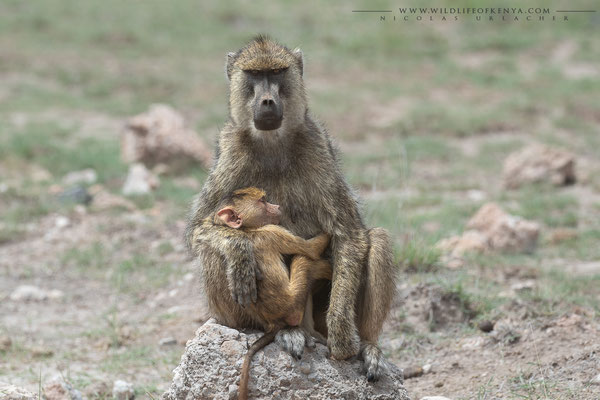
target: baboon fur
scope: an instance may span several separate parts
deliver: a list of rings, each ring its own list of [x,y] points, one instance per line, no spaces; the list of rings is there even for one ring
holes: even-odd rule
[[[223,323],[237,327],[252,327],[252,321],[245,316],[242,305],[256,300],[256,279],[260,277],[260,268],[256,263],[252,245],[248,240],[227,234],[224,227],[202,225],[205,218],[213,213],[223,196],[239,188],[254,186],[267,191],[270,201],[282,206],[281,225],[296,235],[307,239],[324,232],[332,236],[327,255],[333,267],[332,286],[321,285],[328,292],[314,295],[315,327],[323,317],[318,310],[327,310],[326,325],[319,327],[327,339],[332,357],[342,360],[361,353],[369,380],[378,378],[384,360],[376,343],[395,292],[395,269],[388,233],[381,228],[367,230],[359,212],[357,199],[343,177],[336,150],[329,135],[309,114],[303,78],[303,58],[300,49],[290,50],[265,36],[259,36],[236,53],[228,53],[226,71],[230,84],[229,108],[231,116],[219,134],[215,163],[192,208],[187,231],[187,242],[194,256],[199,258],[204,275],[225,269],[232,298],[240,304],[226,315],[212,310]],[[258,131],[253,124],[253,89],[247,83],[246,73],[248,69],[264,71],[284,68],[285,78],[278,92],[283,105],[284,115],[281,128],[270,131]],[[292,328],[280,342],[289,350],[304,346],[304,342],[294,343],[300,336]]]

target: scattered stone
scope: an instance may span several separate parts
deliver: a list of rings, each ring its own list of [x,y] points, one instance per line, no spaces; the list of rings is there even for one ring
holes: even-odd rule
[[[46,400],[82,400],[82,395],[78,390],[74,389],[72,385],[67,382],[53,381],[44,385],[42,390],[43,394],[43,398]]]
[[[177,344],[177,340],[173,337],[168,337],[160,339],[159,344],[161,346],[169,346]]]
[[[12,346],[12,339],[8,336],[3,336],[0,336],[0,351],[9,351]]]
[[[428,364],[423,365],[422,369],[424,374],[426,374],[430,373],[432,369],[432,365],[428,363]]]
[[[499,251],[517,253],[531,253],[535,248],[539,237],[540,225],[535,222],[525,220],[517,216],[510,215],[505,212],[495,203],[486,203],[471,219],[467,225],[467,229],[462,236],[456,236],[444,239],[437,243],[437,247],[445,253],[444,260],[448,263],[456,259],[461,259],[466,252],[475,252],[484,253],[488,251]]]
[[[444,251],[450,251],[454,257],[459,257],[468,252],[484,252],[489,248],[487,236],[478,231],[473,230],[465,231],[462,236],[456,236],[444,239],[439,242],[437,246],[440,249]]]
[[[596,385],[600,385],[600,374],[598,374],[598,375],[591,379],[590,382],[592,384]]]
[[[79,171],[74,171],[69,173],[64,176],[62,180],[63,184],[68,185],[86,184],[89,185],[94,184],[97,180],[97,172],[93,169],[89,168]]]
[[[101,211],[106,210],[113,208],[122,208],[131,211],[135,210],[136,208],[135,204],[129,200],[125,198],[111,193],[107,190],[101,185],[93,185],[89,190],[93,197],[93,201],[91,205],[93,209]]]
[[[479,329],[484,332],[487,333],[491,332],[494,328],[494,322],[490,320],[483,320],[478,323],[478,329]]]
[[[437,388],[443,387],[444,383],[443,381],[438,381],[433,385]]]
[[[33,357],[40,358],[47,358],[53,356],[54,352],[50,349],[46,347],[38,345],[39,346],[34,346],[30,348],[30,352]]]
[[[68,217],[62,216],[60,216],[60,215],[56,217],[55,222],[55,227],[58,229],[62,229],[70,225],[70,221]]]
[[[87,398],[98,399],[102,399],[109,398],[111,393],[110,394],[110,389],[109,385],[105,382],[95,382],[85,388],[85,394]]]
[[[600,274],[600,261],[592,261],[590,262],[576,262],[570,266],[570,270],[578,274],[583,275],[595,275]]]
[[[6,193],[8,191],[9,187],[6,183],[2,182],[0,182],[0,193]]]
[[[120,380],[116,380],[113,385],[113,398],[117,400],[131,400],[135,397],[135,393],[132,384],[125,381]]]
[[[30,173],[30,177],[33,182],[38,183],[42,182],[46,182],[52,179],[52,174],[47,170],[37,165],[34,164],[29,166]]]
[[[319,343],[313,349],[306,349],[301,361],[296,361],[275,344],[270,344],[256,354],[252,362],[249,386],[250,399],[286,399],[297,398],[324,399],[357,398],[407,400],[408,395],[402,384],[402,371],[389,363],[381,379],[376,383],[369,383],[362,374],[359,360],[336,361],[327,357],[328,349]],[[247,334],[218,324],[212,318],[197,330],[195,338],[187,342],[187,347],[179,365],[174,371],[174,376],[170,388],[163,396],[163,400],[213,398],[233,398],[237,393],[237,384],[243,358],[248,348],[248,344],[258,339],[263,333]],[[309,374],[304,374],[301,368],[304,363],[309,363],[312,367]],[[232,395],[233,385],[236,391]],[[239,342],[240,346],[232,345]]]
[[[466,228],[476,230],[485,234],[488,238],[488,244],[492,250],[496,250],[523,253],[528,253],[534,250],[538,239],[540,228],[539,224],[535,222],[525,220],[517,216],[510,215],[505,212],[495,203],[488,203],[481,207],[474,217],[468,223]]]
[[[66,203],[71,203],[88,205],[92,201],[92,197],[84,186],[73,186],[59,193],[58,197],[61,202]]]
[[[536,284],[535,280],[529,279],[531,280],[526,280],[521,282],[513,283],[515,284],[511,285],[511,290],[512,290],[517,293],[530,291],[535,288]]]
[[[575,156],[571,153],[563,150],[535,144],[527,147],[511,154],[507,158],[504,163],[503,178],[504,186],[510,189],[514,189],[526,184],[541,182],[547,182],[556,186],[560,186],[572,184],[576,182],[575,166]]]
[[[0,400],[38,400],[37,394],[32,393],[27,390],[13,385],[8,383],[0,382]]]
[[[142,195],[150,193],[154,189],[158,187],[159,181],[157,177],[153,174],[141,163],[131,164],[128,175],[122,189],[122,193],[127,196],[134,195]]]
[[[9,297],[12,301],[40,301],[60,299],[60,298],[64,297],[64,293],[62,291],[55,289],[48,291],[35,286],[29,285],[21,285],[14,290]]]
[[[511,326],[507,324],[497,324],[494,331],[489,335],[493,341],[505,344],[511,345],[517,343],[521,338],[521,334],[518,332]]]
[[[141,163],[150,168],[158,164],[162,163],[178,169],[190,164],[200,163],[204,168],[209,168],[212,160],[212,154],[198,134],[185,126],[183,116],[168,105],[160,104],[151,105],[148,112],[133,117],[128,120],[122,137],[121,146],[122,157],[126,163]]]
[[[480,190],[472,189],[467,191],[467,196],[471,201],[478,202],[486,200],[487,196],[487,194]]]
[[[403,368],[403,373],[404,379],[410,379],[422,376],[424,373],[423,367],[419,366],[411,366],[413,367],[408,367],[404,369]]]

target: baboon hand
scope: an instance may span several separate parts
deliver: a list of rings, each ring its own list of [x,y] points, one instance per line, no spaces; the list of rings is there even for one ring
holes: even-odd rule
[[[327,233],[322,233],[309,240],[311,248],[311,253],[310,258],[316,260],[320,258],[322,253],[323,253],[329,244],[330,240],[330,235],[326,234]]]
[[[228,282],[233,300],[237,303],[243,306],[247,306],[257,301],[257,280],[262,280],[262,273],[255,260],[244,260],[246,261],[230,265],[228,273]]]

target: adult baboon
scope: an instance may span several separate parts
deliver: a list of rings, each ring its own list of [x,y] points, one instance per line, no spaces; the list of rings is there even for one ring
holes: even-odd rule
[[[219,135],[215,163],[193,207],[187,232],[188,243],[196,258],[202,251],[204,268],[225,268],[233,298],[242,306],[256,300],[256,280],[261,275],[249,240],[230,238],[220,232],[218,227],[202,227],[203,220],[215,212],[220,200],[235,189],[250,186],[260,187],[268,193],[273,202],[282,205],[281,225],[296,235],[307,239],[324,232],[331,236],[328,257],[333,267],[332,286],[325,285],[314,297],[315,327],[327,336],[330,353],[335,359],[345,359],[361,353],[369,380],[378,379],[383,360],[377,341],[395,291],[395,270],[388,235],[384,229],[366,229],[358,210],[357,201],[345,180],[339,167],[336,151],[328,134],[309,115],[303,79],[303,59],[300,49],[291,50],[264,36],[259,36],[237,52],[227,54],[226,72],[230,83],[230,118]],[[277,340],[294,355],[301,356],[306,338],[295,327],[279,332]]]

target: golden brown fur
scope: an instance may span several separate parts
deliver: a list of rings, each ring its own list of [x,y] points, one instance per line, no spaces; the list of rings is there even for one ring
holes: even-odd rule
[[[317,279],[331,279],[331,265],[319,257],[329,242],[328,235],[322,234],[308,241],[293,235],[285,229],[271,223],[279,223],[279,207],[265,201],[266,193],[259,189],[251,187],[237,190],[223,200],[219,210],[212,219],[213,224],[230,227],[231,233],[246,235],[253,245],[257,260],[262,272],[262,278],[259,282],[257,300],[242,311],[267,333],[252,345],[245,357],[241,373],[239,400],[248,399],[248,383],[251,358],[261,348],[272,341],[279,330],[288,324],[296,326],[302,322],[312,282]],[[228,287],[223,287],[226,277],[219,274],[208,274],[204,276],[210,306],[218,316],[237,306],[230,297]],[[294,254],[289,274],[283,260],[282,254]],[[310,333],[314,332],[312,325],[305,327]],[[210,223],[208,217],[205,223]],[[237,327],[234,323],[229,326]]]

